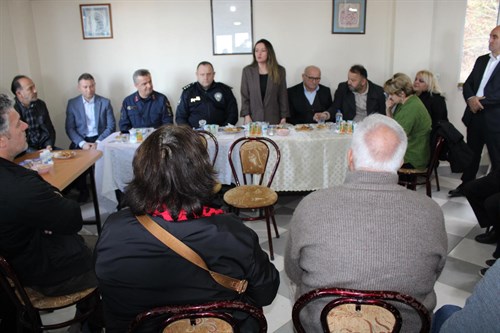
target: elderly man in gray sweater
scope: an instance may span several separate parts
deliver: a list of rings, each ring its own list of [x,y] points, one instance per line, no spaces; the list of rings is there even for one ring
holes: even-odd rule
[[[391,290],[411,295],[424,304],[429,311],[433,310],[436,304],[434,285],[444,267],[447,251],[447,238],[442,210],[434,201],[426,196],[398,185],[397,169],[401,166],[407,145],[407,140],[404,130],[394,120],[382,115],[371,115],[358,124],[352,138],[352,144],[347,156],[349,169],[343,185],[314,192],[303,199],[294,212],[285,253],[285,269],[288,276],[297,286],[296,298],[305,293],[316,288],[335,287],[368,290]],[[322,332],[319,318],[321,304],[305,307],[301,316],[307,333]],[[417,313],[406,308],[399,308],[403,317],[403,332],[418,332],[421,326]]]

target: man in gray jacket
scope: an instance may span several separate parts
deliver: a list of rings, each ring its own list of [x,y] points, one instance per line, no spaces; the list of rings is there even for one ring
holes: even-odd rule
[[[297,286],[297,297],[316,288],[334,287],[367,290],[391,290],[411,295],[432,311],[436,304],[434,285],[444,266],[447,252],[447,237],[444,226],[444,218],[441,209],[432,199],[398,185],[397,169],[402,165],[407,145],[407,140],[404,130],[392,119],[382,115],[371,115],[358,124],[352,138],[352,144],[347,156],[349,168],[343,185],[317,191],[304,198],[294,212],[285,253],[285,269],[288,276]],[[301,312],[306,332],[321,332],[319,316],[322,303],[317,301],[313,306],[308,306]],[[417,313],[406,308],[399,308],[403,317],[403,332],[417,332],[421,329]]]

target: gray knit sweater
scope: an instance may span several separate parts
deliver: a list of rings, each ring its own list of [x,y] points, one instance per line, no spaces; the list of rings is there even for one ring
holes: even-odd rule
[[[371,290],[391,290],[411,295],[424,304],[432,312],[436,303],[434,285],[444,266],[447,253],[447,237],[444,226],[444,218],[441,209],[434,201],[423,194],[408,190],[397,184],[397,174],[357,171],[347,173],[344,185],[315,192],[305,197],[297,207],[292,218],[285,256],[285,270],[290,279],[297,284],[297,297],[313,289],[324,287],[334,287]],[[306,332],[321,332],[319,324],[320,310],[305,307]],[[418,332],[420,327],[418,316],[401,309],[403,317],[403,332]]]

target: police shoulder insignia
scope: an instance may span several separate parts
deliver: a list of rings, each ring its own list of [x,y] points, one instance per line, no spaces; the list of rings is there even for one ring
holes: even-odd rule
[[[193,83],[191,83],[183,87],[182,86],[182,90],[185,90],[194,85],[194,81]]]

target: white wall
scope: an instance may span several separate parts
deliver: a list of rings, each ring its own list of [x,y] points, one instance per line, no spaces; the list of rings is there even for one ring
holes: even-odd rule
[[[77,94],[76,79],[83,72],[90,72],[96,77],[98,93],[111,99],[118,120],[120,105],[124,97],[134,91],[131,76],[135,69],[147,68],[152,72],[155,89],[167,95],[174,106],[178,101],[182,86],[195,80],[195,65],[202,60],[209,60],[215,65],[216,79],[232,86],[238,101],[242,68],[253,60],[251,55],[212,56],[210,0],[157,0],[153,1],[123,0],[107,0],[111,3],[114,38],[109,40],[82,40],[79,4],[93,1],[51,0],[0,0],[1,19],[0,92],[8,91],[12,77],[19,72],[32,76],[39,89],[39,96],[46,101],[58,134],[57,144],[65,148],[69,143],[64,131],[66,101]],[[448,99],[450,118],[459,127],[464,104],[456,87],[458,80],[466,0],[367,0],[366,35],[331,34],[332,0],[253,0],[254,39],[267,38],[273,43],[279,61],[287,70],[288,86],[298,84],[303,68],[312,63],[322,68],[322,84],[330,86],[333,93],[338,83],[345,80],[348,68],[356,62],[366,66],[371,80],[381,85],[396,71],[403,71],[412,77],[418,70],[427,68],[440,74],[440,81]]]

